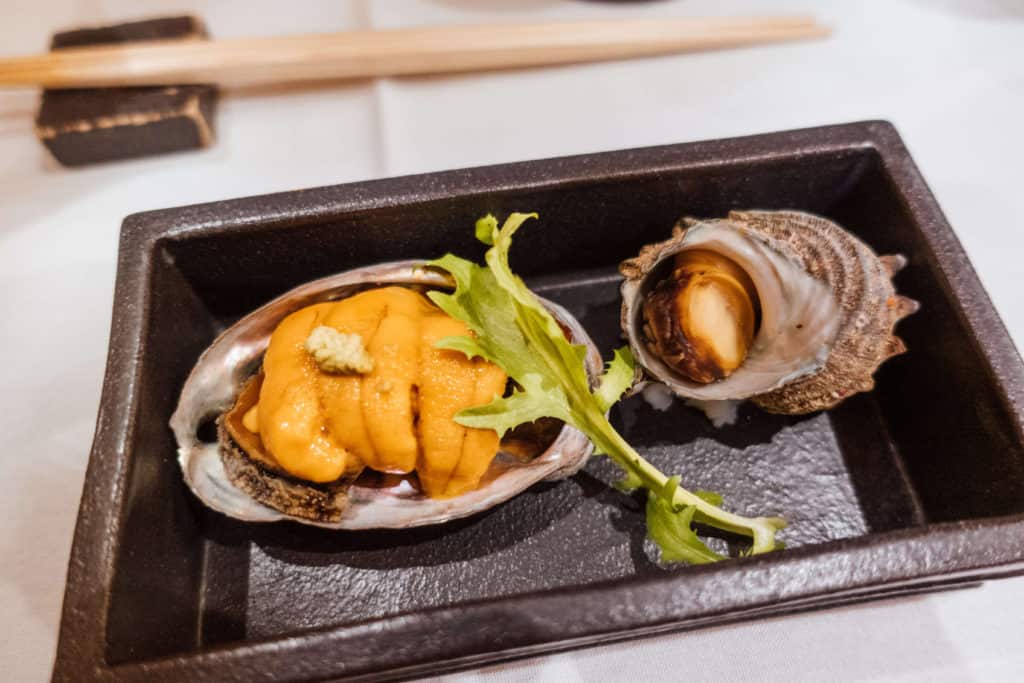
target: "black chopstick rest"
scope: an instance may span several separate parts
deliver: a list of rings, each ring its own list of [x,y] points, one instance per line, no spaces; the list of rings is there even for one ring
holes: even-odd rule
[[[214,118],[218,91],[214,85],[177,85],[173,86],[72,89],[47,89],[43,91],[41,104],[36,120],[36,134],[58,162],[68,167],[208,147],[215,139]],[[187,40],[204,39],[208,36],[201,21],[192,16],[178,16],[93,28],[71,30],[54,34],[51,43],[52,50],[74,47],[152,40]]]

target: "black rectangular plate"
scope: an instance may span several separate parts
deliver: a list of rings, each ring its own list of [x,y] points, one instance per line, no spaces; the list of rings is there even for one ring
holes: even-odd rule
[[[556,159],[374,181],[137,214],[126,219],[122,234],[107,374],[72,554],[54,679],[61,680],[298,680],[351,677],[388,678],[417,675],[554,650],[1019,573],[1024,567],[1024,392],[1022,364],[957,241],[891,125],[880,121],[757,136]],[[787,516],[786,551],[700,567],[662,568],[645,540],[641,499],[613,490],[614,469],[598,457],[569,481],[541,485],[486,513],[438,527],[403,531],[338,533],[283,523],[265,526],[238,523],[202,508],[182,483],[168,421],[186,374],[215,335],[238,317],[299,283],[349,268],[388,260],[435,257],[446,251],[479,258],[472,222],[486,212],[538,211],[542,217],[517,234],[513,265],[537,290],[575,312],[606,355],[619,343],[616,263],[666,235],[680,215],[713,217],[744,208],[805,210],[835,219],[882,253],[903,252],[911,263],[896,279],[899,291],[922,302],[922,310],[897,329],[911,351],[882,367],[874,393],[854,397],[829,413],[780,418],[745,405],[736,425],[718,430],[682,404],[661,414],[634,397],[613,409],[613,421],[643,454],[693,487],[720,491],[733,511]]]

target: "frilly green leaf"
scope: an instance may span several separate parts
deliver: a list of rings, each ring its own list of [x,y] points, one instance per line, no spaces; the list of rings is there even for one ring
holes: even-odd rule
[[[426,265],[448,271],[457,285],[453,293],[431,292],[427,295],[446,313],[466,323],[476,336],[444,338],[437,345],[496,363],[519,385],[510,397],[496,397],[488,404],[459,412],[454,419],[469,427],[494,429],[501,435],[518,425],[544,417],[555,417],[580,429],[594,444],[595,452],[607,455],[624,471],[624,478],[615,485],[623,490],[647,489],[647,520],[649,537],[660,546],[663,561],[701,563],[724,559],[701,542],[691,526],[695,522],[752,538],[751,553],[768,552],[776,547],[775,534],[785,523],[776,517],[747,518],[720,509],[721,497],[711,492],[690,493],[679,486],[679,477],[669,478],[640,456],[610,424],[605,414],[633,383],[634,361],[627,348],[618,350],[594,390],[586,373],[586,347],[569,342],[556,320],[510,268],[508,255],[514,233],[535,214],[512,213],[499,229],[496,217],[488,215],[476,222],[476,238],[490,246],[485,257],[487,268],[449,254]]]
[[[635,364],[631,350],[626,346],[616,350],[613,357],[600,381],[595,397],[603,411],[607,412],[633,384],[635,372]]]
[[[475,223],[475,235],[477,240],[489,246],[494,245],[494,237],[498,230],[498,223],[496,218],[491,213],[481,218]]]
[[[435,347],[461,352],[469,359],[479,357],[495,363],[495,359],[489,357],[487,349],[478,342],[476,338],[460,335],[458,336],[451,336],[442,338],[436,342]]]
[[[521,378],[522,389],[515,390],[509,397],[495,397],[489,404],[460,411],[455,418],[457,422],[468,427],[486,429],[493,429],[501,436],[511,429],[521,424],[534,421],[543,417],[553,417],[571,423],[571,416],[566,408],[566,397],[558,386],[546,386],[542,377],[531,374]]]
[[[679,476],[674,476],[669,479],[661,493],[649,492],[646,509],[648,535],[659,547],[662,560],[666,562],[685,562],[693,564],[701,564],[713,562],[726,558],[709,549],[698,537],[691,527],[696,511],[696,506],[678,506],[674,503],[675,493],[679,485]]]

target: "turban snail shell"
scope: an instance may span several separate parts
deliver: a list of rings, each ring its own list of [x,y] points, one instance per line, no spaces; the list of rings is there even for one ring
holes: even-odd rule
[[[877,256],[866,244],[826,218],[790,211],[733,211],[724,219],[707,220],[683,219],[668,240],[644,247],[638,256],[622,263],[622,328],[647,378],[664,383],[677,396],[700,401],[750,399],[769,412],[797,414],[830,408],[852,394],[873,389],[873,374],[882,362],[907,350],[902,341],[892,333],[896,322],[918,309],[918,303],[895,293],[891,278],[907,261],[902,255]]]

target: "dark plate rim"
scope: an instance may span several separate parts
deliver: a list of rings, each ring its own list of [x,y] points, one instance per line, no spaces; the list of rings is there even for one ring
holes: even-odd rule
[[[873,149],[879,156],[892,186],[922,229],[933,267],[954,295],[957,313],[971,329],[987,331],[973,340],[993,371],[988,381],[1004,403],[1015,407],[1012,424],[1020,436],[1024,429],[1024,365],[958,241],[893,126],[886,121],[865,121],[760,135],[574,156],[383,179],[174,208],[130,215],[122,226],[107,369],[69,566],[54,678],[61,680],[159,680],[210,677],[227,672],[247,680],[270,680],[283,673],[304,678],[389,677],[421,674],[701,625],[707,620],[726,621],[809,608],[919,587],[970,582],[989,577],[1024,573],[1024,515],[930,525],[833,542],[637,580],[625,579],[564,591],[548,591],[434,609],[260,641],[246,641],[194,653],[111,666],[105,663],[105,625],[125,483],[128,435],[132,433],[139,372],[145,349],[153,259],[160,258],[161,242],[210,237],[240,226],[269,227],[282,222],[306,222],[393,205],[422,203],[449,197],[607,181],[686,168],[712,167],[812,153],[818,155]],[[419,644],[396,653],[389,645],[398,639]],[[442,631],[461,633],[459,640],[431,637]]]

